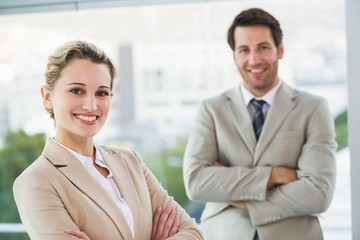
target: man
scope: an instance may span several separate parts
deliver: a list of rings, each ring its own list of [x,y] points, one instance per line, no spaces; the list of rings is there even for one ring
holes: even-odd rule
[[[199,108],[190,138],[184,155],[184,177],[186,190],[190,199],[207,202],[202,217],[201,226],[206,240],[313,240],[324,239],[317,215],[327,210],[333,197],[336,173],[335,157],[336,149],[335,135],[333,121],[326,102],[323,98],[296,90],[278,78],[278,60],[283,58],[284,50],[280,25],[272,15],[260,9],[254,8],[242,12],[237,16],[228,31],[228,42],[233,51],[234,60],[242,78],[242,83],[238,86],[210,99],[203,101]]]

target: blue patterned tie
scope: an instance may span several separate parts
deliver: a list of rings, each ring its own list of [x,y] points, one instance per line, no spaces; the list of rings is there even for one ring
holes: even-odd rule
[[[253,99],[252,98],[251,103],[253,107],[254,113],[253,125],[256,137],[257,141],[258,140],[263,126],[264,120],[264,116],[262,111],[262,107],[264,103],[267,103],[263,100],[259,100]]]

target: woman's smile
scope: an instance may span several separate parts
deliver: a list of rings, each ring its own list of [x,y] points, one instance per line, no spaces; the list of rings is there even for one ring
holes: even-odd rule
[[[81,122],[85,124],[92,125],[96,123],[96,122],[99,118],[99,116],[93,115],[86,115],[78,114],[74,114],[75,118],[76,118],[81,121]]]

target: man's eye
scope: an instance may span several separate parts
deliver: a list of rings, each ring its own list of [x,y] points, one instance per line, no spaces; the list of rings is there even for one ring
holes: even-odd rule
[[[248,49],[241,49],[240,48],[239,53],[247,53],[248,51]]]

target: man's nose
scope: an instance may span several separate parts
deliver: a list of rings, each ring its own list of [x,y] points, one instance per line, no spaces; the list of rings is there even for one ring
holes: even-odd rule
[[[258,53],[255,51],[251,52],[248,56],[248,63],[252,65],[255,65],[259,63],[261,58],[260,57],[259,53]]]

